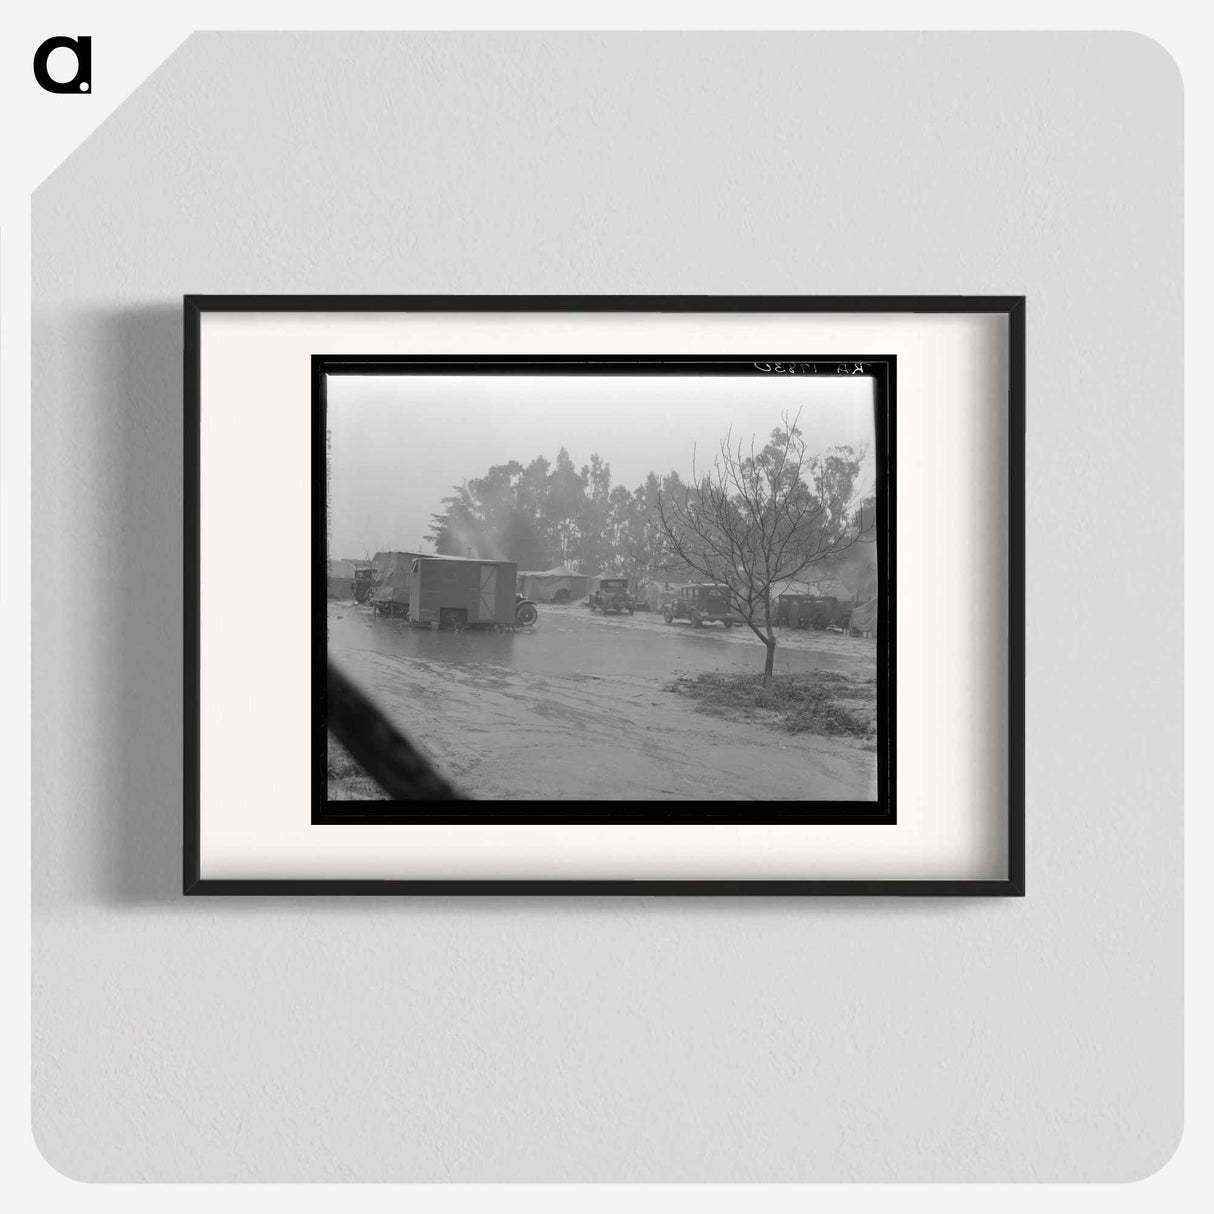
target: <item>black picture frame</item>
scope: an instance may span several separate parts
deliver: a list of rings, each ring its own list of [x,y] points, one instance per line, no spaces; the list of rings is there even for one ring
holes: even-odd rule
[[[1025,298],[1017,296],[229,296],[184,296],[184,716],[183,892],[190,895],[547,895],[1024,896],[1024,520]],[[1007,316],[1009,348],[1008,431],[1008,801],[1006,877],[995,880],[525,880],[203,879],[200,872],[199,701],[199,597],[201,322],[206,312],[482,312],[779,313],[987,313]],[[878,432],[880,514],[885,509],[880,578],[880,618],[889,619],[894,600],[894,427],[887,407],[885,433]],[[888,790],[871,819],[875,825],[895,823],[896,728],[890,684],[894,670],[893,629],[889,629],[878,686],[885,691],[883,724],[889,751],[878,762]],[[348,372],[403,363],[402,356],[375,354],[362,356],[313,355],[313,425],[323,414],[323,375],[338,364]],[[486,818],[445,811],[400,810],[398,817],[334,812],[313,806],[313,823],[456,821],[472,823]],[[896,398],[896,359],[834,353],[821,361],[879,364],[888,405]],[[736,816],[697,812],[610,818],[614,821],[737,821]],[[323,686],[324,614],[318,631],[313,615],[313,681]],[[537,811],[493,816],[492,821],[561,821],[568,813]],[[314,589],[323,587],[325,572],[323,526],[314,571]],[[828,812],[797,814],[797,821],[858,821],[854,812],[843,819]],[[324,446],[313,443],[314,461],[319,460],[323,519]],[[323,733],[313,738],[313,762],[323,743]],[[622,354],[605,361],[637,362]],[[799,351],[784,358],[801,361],[806,355]],[[488,360],[499,365],[511,361],[501,356]]]

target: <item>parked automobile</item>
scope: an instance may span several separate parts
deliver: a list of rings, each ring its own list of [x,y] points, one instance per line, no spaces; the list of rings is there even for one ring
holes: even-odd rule
[[[515,599],[515,620],[516,626],[530,626],[536,623],[538,616],[538,610],[536,604],[522,594],[516,592]]]
[[[677,595],[664,609],[664,618],[668,624],[683,619],[688,620],[695,629],[707,623],[719,622],[727,629],[744,623],[742,617],[729,606],[721,588],[710,584],[694,584],[681,587]]]
[[[592,579],[588,605],[591,610],[599,610],[605,615],[609,611],[620,613],[626,612],[631,615],[635,612],[635,601],[629,590],[629,579],[622,577],[598,577]]]

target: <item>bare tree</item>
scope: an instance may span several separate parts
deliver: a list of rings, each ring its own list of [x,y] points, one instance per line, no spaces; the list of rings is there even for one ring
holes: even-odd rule
[[[836,556],[855,544],[875,541],[874,512],[858,508],[864,496],[854,493],[864,453],[846,446],[811,455],[794,419],[786,416],[763,450],[756,451],[753,439],[748,453],[727,434],[711,468],[700,475],[693,464],[691,483],[680,492],[658,494],[658,523],[672,553],[689,568],[720,588],[724,597],[766,647],[764,685],[771,682],[777,641],[773,628],[771,597],[776,584],[796,578],[819,562]]]

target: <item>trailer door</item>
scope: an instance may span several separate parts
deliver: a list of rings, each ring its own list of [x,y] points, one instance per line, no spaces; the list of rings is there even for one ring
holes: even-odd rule
[[[497,567],[493,565],[487,565],[481,567],[480,583],[479,618],[483,621],[495,621],[497,612]]]

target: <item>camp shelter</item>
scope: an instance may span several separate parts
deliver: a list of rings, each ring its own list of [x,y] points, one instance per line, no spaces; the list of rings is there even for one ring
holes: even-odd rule
[[[519,573],[519,589],[524,596],[537,602],[572,602],[585,598],[588,592],[588,576],[576,573],[563,565],[546,571]]]
[[[650,611],[660,611],[677,597],[684,583],[652,580],[644,586],[638,600],[638,606],[645,605]]]
[[[784,595],[793,596],[806,596],[816,593],[807,581],[792,579],[783,579],[772,584],[770,593],[773,601]]]
[[[875,636],[877,631],[878,617],[878,599],[874,597],[866,603],[853,609],[850,616],[850,629],[865,636]]]
[[[376,553],[373,563],[376,570],[376,581],[369,600],[374,604],[377,612],[384,614],[404,615],[409,611],[412,563],[420,554],[409,552]]]
[[[833,597],[842,602],[852,602],[857,598],[852,590],[842,581],[820,567],[811,567],[802,571],[794,578],[782,578],[772,583],[770,595],[774,601],[782,595],[796,595],[820,597]]]
[[[825,577],[812,584],[812,592],[815,596],[824,597],[832,597],[843,603],[850,603],[855,600],[855,596],[850,588],[837,578]]]
[[[443,556],[419,556],[411,562],[410,597],[410,620],[416,624],[437,624],[440,628],[515,624],[517,567],[514,562],[495,561]]]
[[[825,600],[833,600],[842,605],[850,605],[855,599],[850,589],[838,579],[811,569],[803,572],[797,579],[783,579],[772,584],[770,595],[775,622],[781,625],[796,625],[798,620],[812,618],[820,623],[821,608],[813,606]]]
[[[327,563],[327,594],[329,598],[338,599],[349,599],[353,597],[352,585],[355,577],[355,562],[348,560],[331,559]]]

